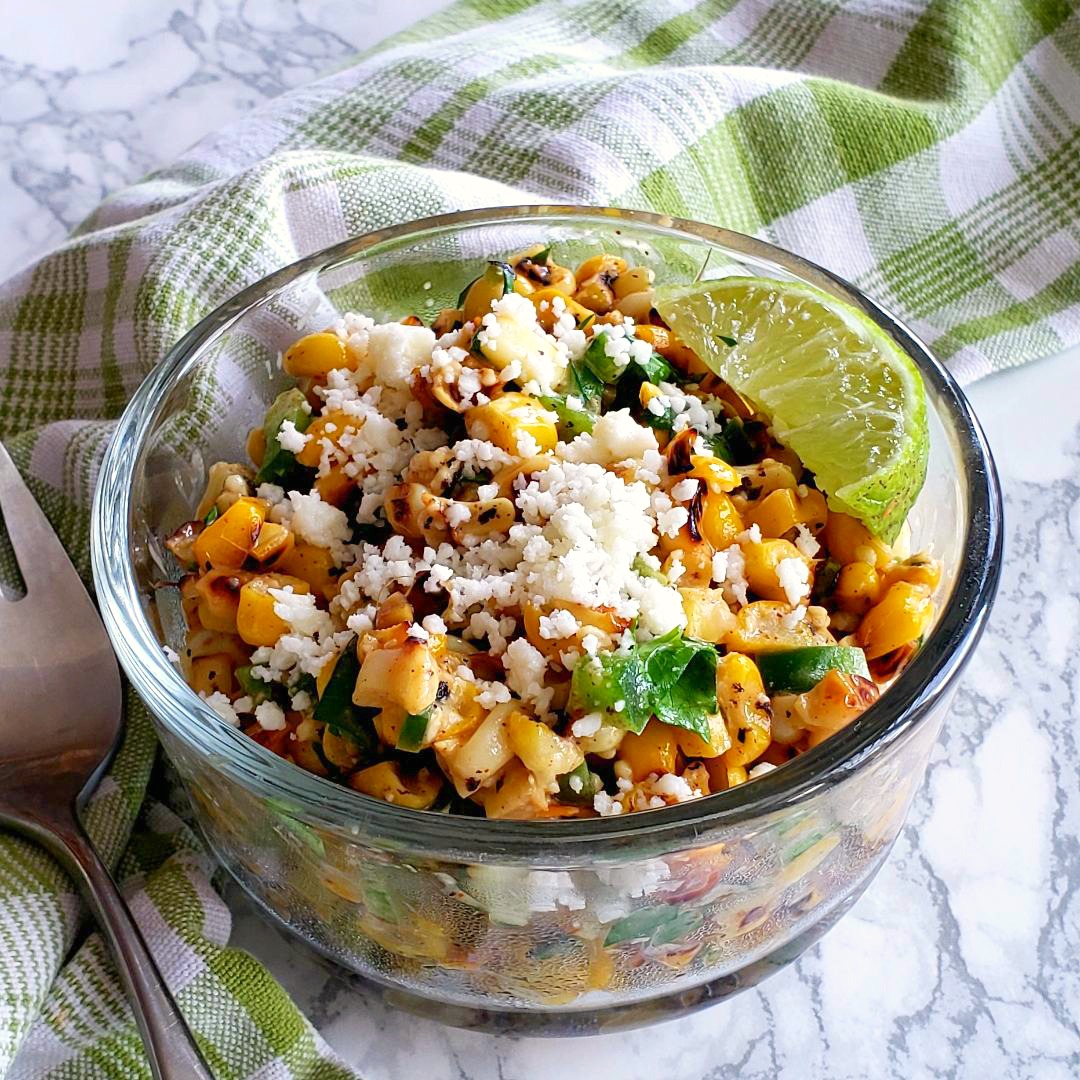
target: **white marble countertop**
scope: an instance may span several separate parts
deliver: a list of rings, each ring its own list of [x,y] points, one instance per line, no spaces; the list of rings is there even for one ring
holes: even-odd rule
[[[574,1074],[617,1074],[622,1080],[744,1078],[1076,1077],[1080,1072],[1080,759],[1077,733],[1080,692],[1080,354],[1080,350],[984,381],[969,391],[997,456],[1006,495],[1006,561],[1001,592],[987,633],[968,669],[924,786],[892,856],[868,892],[814,950],[763,986],[696,1016],[645,1030],[567,1042],[489,1036],[450,1029],[387,1009],[373,990],[343,979],[263,923],[238,894],[229,897],[237,916],[233,939],[269,965],[338,1051],[372,1080],[540,1078],[573,1068]],[[441,6],[440,0],[140,0],[139,5],[50,0],[6,19],[0,46],[0,279],[60,238],[106,194],[172,157],[212,127],[344,60],[351,52]]]

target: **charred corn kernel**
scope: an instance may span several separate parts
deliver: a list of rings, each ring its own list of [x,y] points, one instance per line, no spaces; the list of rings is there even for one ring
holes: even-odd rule
[[[359,760],[360,752],[359,746],[351,739],[327,727],[322,731],[321,744],[326,759],[333,765],[344,771],[350,771],[355,768]]]
[[[590,310],[577,302],[571,296],[557,288],[545,287],[536,290],[529,297],[536,308],[538,322],[546,331],[551,332],[558,317],[564,311],[570,314],[578,324],[593,314]],[[561,301],[561,306],[555,303]]]
[[[335,410],[313,420],[305,430],[304,434],[310,437],[303,447],[296,455],[297,462],[306,467],[318,467],[325,448],[323,440],[327,440],[336,447],[347,430],[355,432],[362,421],[339,410]]]
[[[749,504],[743,516],[748,525],[757,524],[763,536],[773,538],[783,537],[798,525],[803,525],[812,532],[818,532],[824,527],[828,514],[824,496],[816,489],[807,489],[806,496],[800,496],[795,488],[778,488]]]
[[[899,581],[905,581],[912,584],[923,585],[932,591],[936,590],[940,583],[942,572],[942,562],[924,554],[920,554],[890,566],[885,573],[884,584],[886,588]]]
[[[535,720],[520,712],[512,712],[507,719],[507,726],[509,743],[515,754],[536,778],[543,788],[553,783],[558,775],[571,771],[584,761],[584,754],[573,740],[560,736],[545,724]]]
[[[577,285],[574,296],[575,300],[598,315],[608,314],[617,305],[613,285],[621,270],[613,268],[620,264],[623,270],[626,265],[624,260],[610,256],[602,256],[596,258],[609,260],[602,267],[591,273],[583,274],[581,269],[594,264],[597,260],[587,260],[575,274]]]
[[[610,276],[612,282],[621,274],[627,271],[628,265],[625,260],[620,257],[606,253],[588,258],[579,265],[575,272],[575,278],[579,282],[597,275],[602,274]]]
[[[197,564],[201,569],[216,568],[238,568],[242,566],[256,542],[266,516],[267,504],[262,500],[242,496],[199,534],[194,545],[194,553]]]
[[[467,797],[496,776],[514,759],[515,755],[509,739],[508,717],[517,710],[513,703],[505,703],[495,707],[465,741],[443,754],[447,770],[460,796]]]
[[[731,737],[722,713],[718,712],[708,716],[710,732],[707,740],[697,733],[684,729],[675,729],[678,747],[686,757],[709,759],[718,757],[730,749],[732,744]]]
[[[779,566],[784,560],[793,559],[806,565],[809,574],[809,563],[793,544],[783,539],[768,539],[758,542],[747,542],[742,544],[742,550],[745,561],[744,575],[752,592],[764,600],[783,601],[788,597],[779,579]]]
[[[334,506],[340,507],[349,497],[355,489],[355,484],[339,465],[335,465],[324,475],[317,477],[314,484],[314,489],[319,495],[322,501]]]
[[[423,712],[435,701],[439,684],[439,670],[431,649],[427,643],[408,638],[400,646],[374,649],[363,658],[352,699],[355,705],[380,708],[387,704],[400,705],[407,713],[418,714]]]
[[[789,465],[774,458],[767,458],[755,464],[734,467],[742,482],[759,500],[776,490],[786,488],[794,489],[798,486],[795,474]]]
[[[873,566],[884,566],[891,558],[889,547],[873,536],[865,526],[856,519],[846,514],[833,512],[829,514],[824,531],[824,538],[831,557],[842,564],[860,561],[866,562]]]
[[[681,586],[679,591],[687,621],[685,632],[688,636],[715,643],[722,643],[735,626],[736,618],[725,599],[721,590],[707,587],[691,587]]]
[[[621,299],[629,295],[651,289],[656,275],[651,269],[642,266],[638,266],[621,271],[613,284],[613,288],[616,298]]]
[[[457,308],[450,308],[441,310],[432,323],[432,330],[438,336],[451,332],[455,327],[459,327],[465,322],[463,310]]]
[[[856,561],[844,565],[839,572],[834,589],[834,597],[841,610],[860,615],[866,613],[880,598],[882,590],[881,580],[875,568],[866,562]]]
[[[228,653],[218,653],[196,659],[191,662],[191,685],[196,692],[205,697],[215,692],[220,692],[230,697],[234,691],[233,662]]]
[[[618,619],[609,611],[592,608],[573,602],[562,602],[544,609],[528,602],[522,607],[522,623],[527,640],[537,649],[551,659],[556,659],[560,653],[575,647],[580,648],[582,636],[591,632],[599,638],[602,644],[609,642],[612,635],[624,629],[629,624],[623,619]],[[555,610],[568,611],[577,623],[577,629],[567,637],[559,638],[545,637],[541,632],[541,618],[550,618]]]
[[[375,623],[376,629],[385,629],[401,623],[411,623],[413,619],[413,609],[406,596],[401,593],[393,593],[382,602],[377,609]]]
[[[810,732],[810,744],[814,745],[846,725],[878,699],[880,691],[872,680],[856,675],[833,670],[828,672],[808,693],[800,695],[796,712]]]
[[[700,518],[697,525],[700,535],[716,550],[726,549],[734,543],[738,534],[744,530],[743,522],[729,495],[721,492],[708,491],[704,497]]]
[[[748,774],[745,766],[728,764],[726,755],[706,760],[705,765],[710,781],[710,788],[712,792],[727,790],[748,781]]]
[[[790,627],[787,622],[791,609],[786,602],[761,600],[748,603],[737,612],[735,629],[728,636],[725,643],[729,649],[756,654],[783,651],[818,644],[836,644],[829,636],[816,631],[806,617]]]
[[[717,663],[717,699],[731,738],[731,747],[725,752],[725,759],[729,765],[744,765],[756,759],[767,747],[770,741],[770,706],[758,668],[751,658],[739,652],[727,652]]]
[[[194,584],[194,594],[197,600],[196,609],[200,623],[206,629],[228,633],[237,633],[237,615],[242,585],[251,577],[249,573],[233,570],[210,570],[200,576]]]
[[[269,591],[291,586],[295,594],[307,594],[310,590],[306,582],[283,575],[275,574],[255,576],[241,586],[237,615],[237,631],[243,641],[252,646],[273,646],[281,636],[289,630],[289,626],[274,610],[276,601]]]
[[[496,782],[479,796],[483,804],[487,817],[501,819],[534,818],[548,807],[548,796],[534,774],[520,761],[511,761]]]
[[[667,328],[646,324],[638,324],[635,328],[635,337],[650,343],[655,351],[669,360],[682,371],[691,374],[709,375],[711,370],[700,360],[694,351],[680,341]]]
[[[350,358],[341,339],[331,332],[322,332],[306,335],[293,344],[286,352],[283,359],[283,368],[289,374],[298,377],[323,378],[332,370],[355,367],[355,361]]]
[[[719,458],[711,455],[695,455],[691,456],[691,470],[685,477],[703,480],[711,493],[722,494],[730,492],[739,486],[741,481],[734,468]]]
[[[256,467],[261,466],[265,455],[266,443],[265,429],[261,426],[251,429],[246,441],[246,453]]]
[[[479,325],[483,317],[491,311],[493,303],[502,298],[506,290],[506,282],[501,267],[489,264],[484,273],[473,282],[466,293],[462,308],[464,320]]]
[[[485,404],[471,408],[465,413],[465,424],[470,437],[488,440],[507,453],[518,454],[518,436],[529,435],[544,452],[554,450],[558,440],[556,415],[534,398],[520,392],[507,392]]]
[[[675,538],[662,537],[662,549],[669,553],[662,564],[661,572],[670,578],[677,577],[681,587],[706,587],[712,582],[712,548],[704,541],[693,541],[689,538],[688,531],[685,526]],[[683,541],[684,547],[672,546],[678,541]]]
[[[634,782],[642,781],[651,773],[661,774],[675,771],[678,751],[677,730],[653,718],[639,735],[629,731],[620,743],[617,757],[629,766]]]
[[[416,809],[425,809],[433,804],[441,787],[441,782],[428,769],[421,769],[415,779],[404,780],[397,762],[384,761],[352,774],[349,778],[349,785],[355,790],[390,803]]]
[[[339,580],[333,575],[334,565],[333,557],[328,549],[303,542],[296,542],[277,562],[276,569],[285,574],[298,578],[307,583],[315,594],[327,600]]]
[[[934,606],[928,586],[901,581],[890,586],[880,601],[867,612],[859,626],[856,639],[866,652],[867,659],[875,659],[921,637],[928,628],[933,616]]]
[[[294,546],[294,537],[291,531],[283,525],[273,522],[264,522],[260,530],[255,543],[252,547],[247,561],[249,565],[254,564],[254,569],[265,570],[277,565]]]
[[[599,729],[591,736],[578,737],[578,744],[584,753],[606,759],[610,759],[615,756],[616,751],[626,735],[625,729],[612,724],[602,723]]]
[[[640,405],[644,408],[647,408],[649,402],[662,395],[661,390],[654,384],[647,381],[643,381],[639,389],[638,396]]]

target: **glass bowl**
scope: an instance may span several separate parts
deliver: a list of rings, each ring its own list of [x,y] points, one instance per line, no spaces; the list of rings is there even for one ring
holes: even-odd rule
[[[245,289],[190,330],[143,383],[123,415],[103,463],[92,522],[92,567],[105,622],[125,672],[151,711],[166,751],[187,786],[201,830],[220,861],[270,916],[340,964],[381,984],[397,1004],[458,1024],[548,1033],[578,1033],[667,1018],[743,989],[796,958],[851,906],[883,863],[904,819],[961,672],[983,628],[997,583],[1001,548],[1001,498],[989,450],[962,392],[924,346],[878,305],[829,272],[765,243],[715,227],[634,211],[560,206],[526,206],[443,215],[364,235],[303,259]],[[946,566],[937,619],[920,652],[894,686],[850,726],[806,754],[753,782],[701,800],[623,817],[553,821],[488,820],[409,810],[365,797],[293,766],[223,722],[190,690],[162,647],[182,648],[183,626],[174,564],[160,540],[193,514],[211,462],[243,459],[244,438],[285,383],[278,356],[295,339],[351,308],[380,318],[433,317],[484,261],[541,241],[554,244],[561,263],[609,250],[653,269],[660,284],[743,272],[803,280],[862,309],[916,359],[926,383],[931,426],[930,474],[911,519],[915,549],[930,547]]]

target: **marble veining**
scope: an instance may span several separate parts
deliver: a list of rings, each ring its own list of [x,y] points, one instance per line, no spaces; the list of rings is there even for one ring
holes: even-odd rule
[[[976,384],[971,394],[999,460],[1006,494],[1006,561],[1000,597],[984,639],[966,672],[925,783],[889,862],[864,897],[816,949],[763,986],[697,1016],[640,1031],[568,1041],[497,1037],[445,1028],[386,1008],[376,991],[340,975],[262,922],[234,889],[228,896],[236,917],[233,940],[266,961],[339,1052],[371,1080],[528,1080],[567,1073],[649,1080],[912,1078],[1073,1077],[1080,1075],[1080,761],[1077,742],[1080,687],[1080,426],[1080,351]],[[212,128],[233,120],[266,98],[313,77],[441,4],[440,0],[145,0],[132,4],[57,1],[6,15],[0,45],[0,278],[14,271],[77,224],[103,196],[165,162]]]

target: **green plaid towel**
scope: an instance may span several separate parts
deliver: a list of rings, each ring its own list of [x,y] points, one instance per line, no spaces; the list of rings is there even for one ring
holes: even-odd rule
[[[1059,350],[1080,340],[1080,18],[1065,0],[669,0],[558,3],[553,0],[465,0],[321,81],[278,99],[101,206],[66,244],[0,287],[0,432],[83,572],[87,569],[88,513],[96,468],[114,420],[141,379],[185,330],[230,294],[278,266],[350,234],[454,208],[536,200],[618,204],[702,219],[773,240],[844,274],[901,315],[966,380]],[[207,860],[184,825],[164,807],[145,798],[155,744],[146,713],[130,699],[128,738],[90,810],[90,829],[126,884],[133,907],[220,1077],[349,1077],[273,980],[249,956],[228,949],[229,915],[209,884]],[[82,913],[67,881],[51,860],[18,839],[0,836],[0,1071],[21,1079],[148,1076],[133,1026],[96,934],[72,950]]]

